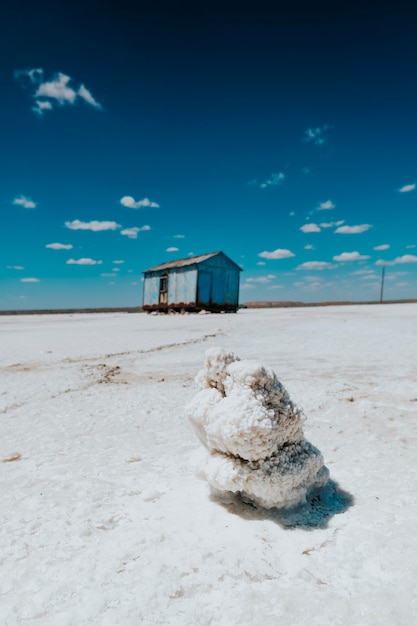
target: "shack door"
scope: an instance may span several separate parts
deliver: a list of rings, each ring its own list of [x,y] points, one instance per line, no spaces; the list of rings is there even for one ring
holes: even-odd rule
[[[159,289],[159,304],[162,305],[167,305],[168,303],[168,275],[164,275],[160,276]]]

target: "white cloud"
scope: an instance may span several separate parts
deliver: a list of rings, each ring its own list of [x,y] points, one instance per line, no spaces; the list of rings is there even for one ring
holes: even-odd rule
[[[308,223],[299,228],[301,231],[305,233],[319,232],[322,230],[321,229],[317,224],[313,223]]]
[[[25,269],[24,266],[12,266],[8,265],[7,267],[6,265],[6,269],[8,269],[20,271]]]
[[[264,181],[260,182],[256,179],[250,180],[249,184],[263,189],[267,188],[271,186],[277,186],[281,184],[285,179],[285,175],[282,171],[277,173],[272,173],[268,179]]]
[[[48,243],[45,247],[50,249],[59,250],[69,250],[73,248],[73,245],[69,244],[53,243],[49,244]]]
[[[166,252],[176,252],[180,250],[176,247],[168,247],[166,250]]]
[[[155,208],[159,208],[159,204],[152,202],[147,198],[137,201],[131,196],[125,196],[120,199],[120,204],[128,208],[136,209],[144,207]]]
[[[356,251],[352,251],[354,252],[344,252],[339,255],[334,256],[332,260],[340,262],[351,261],[355,261],[369,259],[370,257],[366,255],[362,255],[358,252]]]
[[[372,225],[368,224],[361,224],[363,225],[347,226],[342,226],[337,228],[334,232],[340,234],[359,234],[364,232],[372,228]]]
[[[320,225],[321,228],[331,228],[341,226],[344,222],[344,220],[338,220],[340,221],[332,222],[321,222]]]
[[[149,225],[145,225],[141,227],[135,227],[127,228],[121,231],[121,235],[126,236],[132,239],[136,239],[138,235],[139,232],[143,231],[147,231],[151,230],[150,226]]]
[[[98,265],[102,264],[102,260],[96,260],[89,258],[82,258],[78,259],[70,259],[66,261],[67,264],[74,265],[72,264],[79,265]]]
[[[116,268],[112,268],[112,272],[120,272],[120,268],[118,267],[114,267]]]
[[[52,80],[40,83],[34,95],[37,98],[48,98],[56,101],[61,105],[66,103],[73,104],[75,101],[77,96],[77,92],[69,86],[71,78],[65,74],[58,72]]]
[[[259,283],[267,283],[269,282],[277,276],[270,274],[266,276],[262,276],[254,278],[248,278],[246,282]]]
[[[123,260],[113,260],[112,263],[115,264],[123,264],[126,262]]]
[[[412,244],[404,246],[407,248],[405,249],[413,249],[417,247],[415,244]]]
[[[259,253],[258,256],[262,258],[270,259],[280,259],[289,258],[294,256],[296,255],[292,252],[286,249],[277,249],[273,251],[264,251]]]
[[[95,108],[102,110],[102,106],[96,101],[89,90],[83,85],[81,85],[78,90],[78,96],[85,100],[86,102]]]
[[[110,230],[116,230],[122,226],[113,221],[98,221],[94,220],[89,222],[83,222],[79,220],[74,220],[71,222],[68,221],[64,223],[66,227],[72,230],[88,230],[96,232]]]
[[[278,172],[280,173],[272,173],[269,179],[259,184],[260,188],[266,188],[272,186],[276,186],[282,184],[285,178],[285,176],[283,172]]]
[[[331,125],[325,124],[323,126],[314,128],[309,128],[304,132],[303,141],[307,143],[311,142],[315,145],[321,145],[325,143],[327,139],[326,134],[327,130],[331,129]]]
[[[335,206],[331,200],[327,200],[327,201],[320,203],[319,204],[317,208],[319,209],[317,210],[327,210],[334,209],[335,207]]]
[[[352,275],[360,275],[358,276],[365,275],[370,275],[375,276],[375,270],[371,269],[362,269],[360,270],[359,270],[352,272]]]
[[[378,278],[375,274],[368,274],[360,277],[360,280],[365,281],[372,281],[379,280],[379,276]]]
[[[258,266],[265,266],[266,264],[266,262],[264,261],[260,261],[256,263]]]
[[[309,244],[311,245],[308,245],[304,246],[304,249],[309,250],[313,250],[315,249],[313,245]]]
[[[15,79],[19,80],[21,79],[25,80],[25,79],[29,80],[32,84],[36,84],[42,81],[43,73],[43,69],[39,68],[34,68],[29,70],[15,70],[14,75]]]
[[[270,285],[272,286],[268,286],[267,289],[270,290],[281,289],[284,287],[281,285]]]
[[[54,109],[52,105],[49,101],[45,101],[35,100],[35,104],[32,108],[32,111],[41,116],[46,111]]]
[[[36,207],[37,206],[35,202],[34,202],[29,198],[25,196],[21,195],[22,196],[16,197],[13,201],[13,205],[17,205],[22,206],[27,209],[32,209]]]
[[[20,279],[20,282],[27,283],[36,283],[40,282],[40,279],[32,277],[26,277],[28,278],[24,278]]]
[[[310,261],[312,262],[306,262],[298,266],[297,269],[306,270],[319,270],[332,269],[335,267],[333,264],[326,262],[314,261]]]
[[[417,256],[415,255],[408,254],[400,257],[396,257],[393,261],[388,261],[378,260],[375,265],[385,265],[390,266],[399,264],[412,263],[417,263]]]
[[[175,235],[172,237],[175,239],[184,239],[185,237],[185,235],[179,234]]]
[[[398,190],[401,193],[406,193],[412,191],[416,189],[416,184],[407,184],[409,185],[405,185]]]
[[[42,68],[37,69],[19,70],[14,73],[16,79],[22,82],[22,84],[32,88],[32,97],[35,103],[32,109],[36,114],[41,115],[47,111],[52,110],[55,106],[73,105],[80,99],[87,103],[97,110],[101,110],[102,106],[96,101],[89,90],[83,84],[76,88],[71,85],[72,79],[67,75],[60,72],[54,74],[50,80],[44,80],[44,72]]]
[[[100,276],[103,277],[113,277],[117,275],[114,273],[101,273]]]
[[[383,244],[381,245],[375,246],[373,249],[376,251],[380,251],[389,249],[390,247],[390,245],[388,244]]]

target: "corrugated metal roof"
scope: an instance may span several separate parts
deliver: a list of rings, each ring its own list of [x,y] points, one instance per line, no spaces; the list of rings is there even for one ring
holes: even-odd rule
[[[183,267],[192,265],[200,263],[210,258],[220,254],[225,257],[239,269],[239,271],[242,271],[242,268],[225,254],[221,251],[216,251],[216,252],[193,256],[164,263],[152,267],[142,272],[145,273],[167,269],[179,267]]]
[[[182,267],[200,263],[208,259],[222,253],[219,251],[215,252],[206,254],[189,257],[183,259],[179,259],[175,261],[166,262],[150,268],[144,271],[143,273],[178,267]]]

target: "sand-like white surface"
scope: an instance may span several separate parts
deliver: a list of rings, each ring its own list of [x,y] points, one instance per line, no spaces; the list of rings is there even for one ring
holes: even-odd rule
[[[0,316],[0,626],[132,626],[153,624],[186,626],[277,625],[415,625],[417,611],[417,304],[245,310],[235,315],[149,316],[142,314]],[[332,488],[296,511],[258,510],[233,497],[220,500],[211,498],[208,485],[193,474],[189,459],[201,445],[183,412],[197,391],[193,379],[202,366],[205,350],[217,345],[248,359],[256,359],[272,369],[308,418],[303,427],[307,439],[320,449],[332,479]]]

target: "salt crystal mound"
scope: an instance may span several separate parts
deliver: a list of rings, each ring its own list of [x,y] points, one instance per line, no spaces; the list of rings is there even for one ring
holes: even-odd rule
[[[302,428],[303,417],[272,370],[255,361],[239,359],[235,354],[217,348],[206,351],[205,368],[198,373],[196,382],[200,390],[186,407],[186,414],[204,447],[194,458],[196,473],[216,491],[241,493],[242,497],[265,508],[286,508],[305,502],[308,490],[325,485],[330,475],[319,450],[305,440]]]

